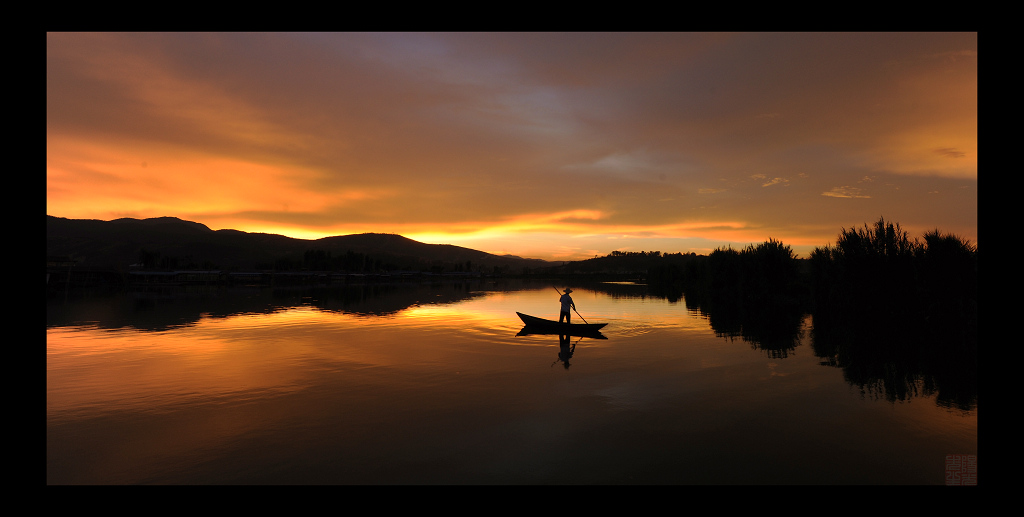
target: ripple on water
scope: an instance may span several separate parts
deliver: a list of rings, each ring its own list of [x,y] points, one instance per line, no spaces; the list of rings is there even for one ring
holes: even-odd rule
[[[620,322],[622,323],[617,323],[610,329],[604,331],[603,333],[607,335],[612,334],[616,336],[627,337],[634,337],[648,334],[655,330],[654,326],[644,323],[640,323]]]

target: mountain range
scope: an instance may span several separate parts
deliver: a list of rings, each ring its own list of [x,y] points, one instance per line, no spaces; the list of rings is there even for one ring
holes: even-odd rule
[[[543,260],[523,258],[511,255],[498,255],[447,244],[427,244],[394,234],[369,233],[328,237],[312,240],[293,238],[277,234],[251,233],[231,229],[213,230],[203,224],[170,217],[141,219],[125,218],[108,221],[85,219],[71,219],[47,215],[46,229],[47,257],[71,257],[79,266],[124,268],[143,260],[145,255],[174,258],[179,264],[203,264],[220,269],[270,269],[283,262],[301,263],[307,252],[322,252],[333,257],[360,254],[397,269],[420,270],[456,265],[488,271],[495,267],[513,269],[544,267],[554,264]]]

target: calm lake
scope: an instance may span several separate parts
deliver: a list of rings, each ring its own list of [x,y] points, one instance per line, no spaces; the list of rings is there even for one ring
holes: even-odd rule
[[[926,379],[895,389],[883,379],[874,381],[816,354],[812,317],[804,317],[789,346],[766,348],[735,333],[716,332],[708,318],[680,301],[649,295],[645,286],[615,284],[571,285],[578,312],[588,321],[607,323],[602,337],[571,337],[563,348],[558,335],[517,335],[523,327],[516,311],[557,320],[559,295],[551,284],[482,280],[468,282],[380,285],[314,289],[224,288],[56,297],[47,301],[46,477],[51,484],[946,484],[947,455],[978,454],[977,406],[948,403]]]

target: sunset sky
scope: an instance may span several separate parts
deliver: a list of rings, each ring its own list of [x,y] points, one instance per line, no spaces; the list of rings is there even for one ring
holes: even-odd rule
[[[816,247],[833,244],[841,230],[885,219],[899,223],[914,238],[936,228],[977,242],[977,33],[51,33],[47,35],[47,215],[104,220],[173,216],[210,226],[309,238],[369,232],[396,233],[422,241],[551,260],[585,259],[617,250],[708,253],[718,247],[741,248],[775,238],[804,258]]]

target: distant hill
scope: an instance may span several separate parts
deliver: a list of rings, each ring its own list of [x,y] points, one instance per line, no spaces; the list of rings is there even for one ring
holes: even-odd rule
[[[207,266],[218,269],[273,269],[275,265],[302,263],[308,252],[320,251],[335,258],[359,254],[395,269],[418,270],[465,268],[467,264],[474,270],[490,271],[496,266],[514,271],[551,265],[547,261],[497,255],[458,246],[421,243],[399,235],[371,233],[328,237],[314,240],[298,239],[275,234],[251,233],[235,230],[213,230],[202,224],[171,217],[143,219],[122,218],[110,221],[71,219],[47,216],[47,256],[70,256],[83,266],[126,268],[149,257],[184,268],[188,265]]]

